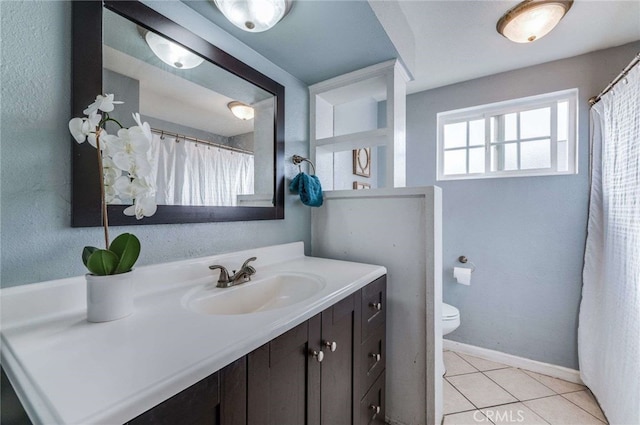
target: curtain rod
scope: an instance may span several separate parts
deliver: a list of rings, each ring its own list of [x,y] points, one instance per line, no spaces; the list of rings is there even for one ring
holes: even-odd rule
[[[632,68],[640,62],[640,53],[638,53],[632,60],[620,73],[616,78],[609,83],[601,93],[596,96],[589,98],[589,104],[593,105],[599,101],[602,97],[604,95],[608,92],[621,80],[629,73]]]
[[[176,133],[170,132],[163,130],[159,129],[151,128],[151,131],[160,135],[162,140],[164,135],[174,137],[177,139],[183,139],[183,140],[218,148],[221,149],[230,150],[236,152],[253,155],[255,152],[234,147],[216,143],[201,139]]]

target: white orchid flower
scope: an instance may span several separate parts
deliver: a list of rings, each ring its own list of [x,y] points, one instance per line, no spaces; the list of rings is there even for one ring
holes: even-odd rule
[[[112,186],[114,185],[116,180],[120,177],[121,173],[120,170],[119,170],[112,168],[105,168],[103,173],[105,186]]]
[[[152,139],[152,134],[150,126],[147,122],[142,123],[139,112],[132,114],[132,115],[134,119],[137,124],[137,128],[139,128],[142,132],[146,139],[151,143]],[[130,130],[138,131],[135,126],[130,128]]]
[[[139,178],[132,178],[125,176],[120,176],[115,180],[114,187],[117,193],[121,198],[130,199],[136,199],[147,195],[152,192],[152,188],[145,179]]]
[[[113,157],[114,164],[120,169],[129,173],[130,177],[147,177],[151,172],[151,166],[146,156],[147,155],[129,154],[125,152],[117,152]]]
[[[120,176],[122,175],[122,171],[117,168],[113,162],[112,159],[107,156],[103,156],[103,178],[105,190],[105,199],[107,203],[112,204],[119,204],[123,202],[118,198],[117,191],[115,187],[115,183]]]
[[[99,131],[100,143],[100,147],[101,151],[105,151],[107,147],[107,143],[104,136],[108,136],[108,134],[106,130],[101,128],[101,129],[97,130]],[[93,132],[88,135],[87,140],[90,145],[97,149],[97,132]]]
[[[105,184],[105,201],[109,204],[119,204],[123,202],[118,198],[118,195],[116,190],[114,186]]]
[[[142,122],[139,112],[132,115],[137,125],[130,128],[121,128],[116,135],[109,135],[104,128],[104,124],[108,121],[117,121],[109,117],[108,113],[114,110],[115,106],[124,102],[114,100],[114,94],[99,94],[95,99],[83,112],[87,116],[82,118],[74,118],[69,121],[68,127],[71,134],[78,143],[89,142],[93,147],[97,147],[99,140],[101,152],[98,157],[102,167],[102,201],[111,204],[134,203],[125,209],[124,214],[131,216],[135,215],[138,220],[155,214],[157,207],[155,199],[155,183],[147,178],[152,172],[149,156],[149,151],[152,141],[152,133],[149,123]],[[108,224],[108,219],[105,213],[104,221],[105,235],[108,244],[107,228]],[[100,115],[99,110],[105,114]]]
[[[104,168],[106,172],[107,169],[113,169],[117,170],[117,168],[110,157],[105,155],[104,157],[103,155],[103,170]]]
[[[105,95],[97,95],[95,101],[86,108],[83,112],[85,115],[89,115],[94,112],[98,110],[105,112],[110,112],[114,110],[114,104],[122,104],[123,102],[114,100],[114,94],[107,94]]]
[[[89,137],[90,144],[92,136],[94,143],[92,144],[95,148],[95,131],[101,120],[101,115],[94,111],[86,118],[74,118],[70,120],[68,125],[71,134],[78,143],[83,143]]]
[[[109,136],[105,138],[108,148],[108,153],[112,158],[115,166],[122,170],[127,172],[132,176],[148,176],[151,172],[151,166],[147,158],[150,143],[141,127],[133,127],[130,129],[122,129],[118,131],[118,136]]]
[[[151,142],[143,133],[139,127],[133,127],[129,129],[124,128],[119,130],[116,136],[111,135],[105,139],[109,145],[109,155],[114,156],[119,152],[124,152],[128,154],[139,154],[146,155],[150,147]]]
[[[146,197],[136,198],[134,204],[126,208],[123,212],[126,215],[131,216],[135,215],[137,220],[139,220],[146,216],[147,217],[154,215],[157,209],[157,205],[154,196],[144,196]]]

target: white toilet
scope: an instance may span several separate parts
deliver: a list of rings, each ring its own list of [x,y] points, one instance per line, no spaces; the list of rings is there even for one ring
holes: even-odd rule
[[[452,332],[458,328],[460,324],[460,314],[459,310],[455,307],[445,303],[442,303],[442,332],[443,336],[448,334]]]
[[[442,303],[442,332],[443,336],[448,334],[452,332],[458,328],[460,324],[460,314],[459,310],[455,307],[445,303]],[[444,357],[441,366],[441,374],[443,377],[446,372],[446,368],[444,364]]]

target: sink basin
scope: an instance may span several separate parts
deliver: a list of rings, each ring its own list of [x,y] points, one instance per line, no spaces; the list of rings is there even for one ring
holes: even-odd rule
[[[276,309],[292,305],[310,298],[324,288],[326,284],[324,280],[318,276],[300,273],[283,273],[271,276],[254,278],[254,280],[229,288],[198,287],[186,294],[183,300],[183,305],[188,309],[198,313],[210,315],[234,315],[254,313]]]

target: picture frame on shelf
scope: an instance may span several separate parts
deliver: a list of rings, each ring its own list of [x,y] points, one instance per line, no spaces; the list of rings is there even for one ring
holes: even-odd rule
[[[353,183],[353,189],[356,190],[370,189],[371,187],[372,186],[368,183],[367,183],[355,181]]]
[[[353,149],[353,174],[359,176],[366,177],[370,177],[371,173],[371,148],[369,147],[367,148]]]

